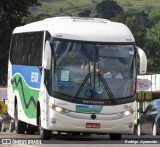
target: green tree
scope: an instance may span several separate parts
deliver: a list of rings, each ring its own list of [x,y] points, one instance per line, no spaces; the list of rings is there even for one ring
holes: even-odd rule
[[[83,10],[85,11],[81,11],[78,15],[78,16],[83,17],[89,17],[91,13],[91,10]]]
[[[44,19],[47,18],[51,17],[51,15],[47,14],[41,14],[37,15],[34,19],[34,21],[39,21]]]
[[[159,73],[160,69],[160,14],[159,16],[160,12],[160,9],[158,9],[150,13],[149,14],[149,19],[155,24],[152,27],[147,29],[147,32],[146,37],[147,41],[145,45],[145,48],[149,59],[151,59],[153,61],[152,66],[153,64],[152,69],[152,71],[157,72],[157,69]],[[149,70],[151,70],[150,68]]]
[[[112,18],[111,21],[123,23],[127,22],[126,21],[126,15],[125,17],[124,13],[120,13],[115,16],[117,17]]]
[[[160,21],[151,28],[147,30],[147,39],[151,40],[158,45],[160,45]],[[159,52],[160,54],[160,50],[158,50]]]
[[[96,10],[98,14],[98,17],[107,18],[105,19],[110,19],[116,16],[117,14],[122,13],[124,12],[121,6],[118,5],[116,1],[112,0],[103,0],[103,1],[97,4],[96,6]]]
[[[143,48],[146,41],[145,39],[146,33],[146,29],[143,24],[139,21],[137,17],[133,16],[131,17],[127,17],[125,24],[129,27],[133,34],[137,45],[142,48]]]
[[[10,39],[13,29],[18,26],[23,24],[22,22],[22,18],[27,16],[29,13],[28,8],[31,6],[36,6],[41,4],[36,1],[38,0],[1,0],[0,3],[0,85],[5,85],[7,81],[7,72],[8,56],[10,41]]]
[[[159,22],[160,20],[160,9],[156,9],[156,10],[149,13],[149,19],[155,24]]]

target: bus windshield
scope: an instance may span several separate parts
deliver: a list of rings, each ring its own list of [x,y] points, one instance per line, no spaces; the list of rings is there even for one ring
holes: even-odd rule
[[[51,41],[52,49],[52,91],[78,99],[78,98],[85,99],[91,98],[96,99],[109,99],[114,102],[116,99],[128,97],[133,96],[135,91],[135,79],[136,75],[135,66],[135,48],[133,44],[119,44],[95,43],[85,42],[81,41],[81,42],[66,40],[57,40],[57,39],[52,42]]]

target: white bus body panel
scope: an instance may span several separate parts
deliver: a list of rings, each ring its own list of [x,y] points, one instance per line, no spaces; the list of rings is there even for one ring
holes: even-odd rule
[[[30,32],[41,31],[46,30],[53,36],[58,38],[76,40],[86,41],[97,42],[133,42],[135,41],[133,36],[131,32],[128,27],[123,24],[109,21],[105,19],[96,19],[98,18],[90,19],[86,19],[67,17],[57,17],[53,18],[49,18],[42,21],[35,22],[21,27],[17,27],[13,32],[13,34],[15,33]]]

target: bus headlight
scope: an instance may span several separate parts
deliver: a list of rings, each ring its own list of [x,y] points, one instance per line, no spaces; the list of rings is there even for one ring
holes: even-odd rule
[[[124,116],[129,116],[131,113],[132,112],[128,110],[124,112]]]
[[[127,110],[123,112],[123,114],[125,117],[130,115],[133,114],[134,111],[131,109],[132,110]]]
[[[56,106],[55,109],[55,111],[60,112],[62,112],[63,109],[60,107]]]
[[[51,108],[57,112],[62,113],[66,113],[70,112],[70,111],[64,108],[57,106],[53,104],[51,104]]]

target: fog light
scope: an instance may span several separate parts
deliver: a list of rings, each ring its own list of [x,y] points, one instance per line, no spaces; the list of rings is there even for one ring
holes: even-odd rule
[[[56,124],[56,119],[52,118],[51,120],[52,124]]]
[[[133,126],[133,123],[131,123],[127,126],[130,128],[134,127]]]

